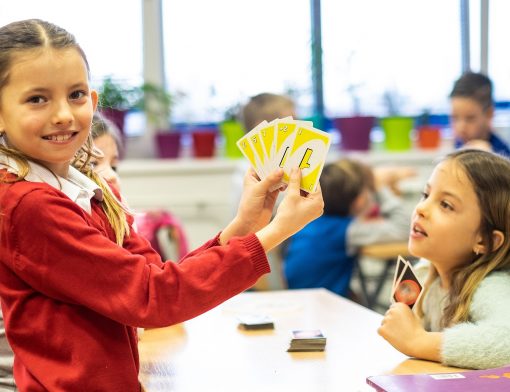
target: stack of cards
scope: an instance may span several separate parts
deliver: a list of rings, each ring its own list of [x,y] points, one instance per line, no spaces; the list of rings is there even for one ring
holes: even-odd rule
[[[326,338],[320,330],[293,330],[292,333],[292,338],[287,352],[301,352],[320,351],[324,351],[326,343]]]
[[[421,295],[423,287],[416,275],[412,267],[411,263],[400,256],[398,256],[393,282],[391,301],[394,302],[402,302],[408,305],[412,308],[416,303]]]
[[[270,317],[265,315],[250,314],[248,315],[238,316],[239,324],[239,329],[248,330],[257,330],[274,329],[274,322]]]
[[[283,183],[278,186],[288,183],[291,168],[300,168],[302,172],[301,189],[307,192],[315,192],[332,139],[328,133],[315,128],[311,122],[299,121],[287,117],[269,122],[264,121],[257,126],[236,142],[243,154],[248,160],[261,180],[277,168],[283,168],[284,172]]]

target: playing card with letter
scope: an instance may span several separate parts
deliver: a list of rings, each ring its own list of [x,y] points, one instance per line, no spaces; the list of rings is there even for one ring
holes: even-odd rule
[[[284,172],[288,177],[291,168],[296,167],[300,168],[302,172],[301,187],[304,191],[309,192],[315,191],[325,162],[326,156],[330,146],[331,140],[330,135],[323,131],[308,126],[298,125],[294,141],[284,165]]]
[[[261,150],[261,142],[259,142],[258,131],[266,125],[268,121],[264,121],[260,123],[260,124],[238,140],[236,144],[243,154],[248,160],[260,179],[264,178],[267,174],[268,167],[267,166],[268,161],[265,156]]]

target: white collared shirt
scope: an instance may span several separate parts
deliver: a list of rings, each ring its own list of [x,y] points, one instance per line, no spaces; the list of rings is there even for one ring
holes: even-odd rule
[[[25,179],[26,181],[37,182],[44,182],[61,191],[84,210],[91,214],[91,198],[93,197],[100,201],[103,199],[103,193],[100,187],[93,181],[80,172],[75,167],[69,166],[68,178],[64,178],[56,175],[44,167],[33,162],[28,161],[30,169]],[[0,168],[6,168],[8,172],[17,174],[18,168],[16,161],[0,153]]]

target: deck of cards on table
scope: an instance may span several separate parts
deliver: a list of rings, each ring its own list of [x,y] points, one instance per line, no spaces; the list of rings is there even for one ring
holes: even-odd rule
[[[411,310],[418,301],[423,291],[423,286],[419,280],[410,262],[399,256],[398,257],[393,282],[391,301],[394,302],[402,302],[410,306]]]
[[[284,170],[283,183],[278,185],[276,189],[284,184],[288,184],[291,168],[301,168],[302,176],[300,187],[304,192],[315,192],[331,142],[331,137],[327,132],[314,128],[312,122],[294,120],[291,116],[281,119],[277,119],[270,122],[264,121],[258,125],[237,141],[237,145],[243,154],[249,161],[258,176],[262,179],[279,167]]]
[[[245,314],[247,315],[238,316],[239,323],[238,326],[239,329],[248,330],[259,330],[274,329],[274,322],[270,317],[266,315],[252,314]]]
[[[287,351],[289,352],[316,351],[324,351],[326,343],[326,338],[320,330],[292,330],[292,336],[289,347]]]

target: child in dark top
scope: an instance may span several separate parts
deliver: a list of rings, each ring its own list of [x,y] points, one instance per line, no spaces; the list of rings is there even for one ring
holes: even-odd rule
[[[221,232],[177,263],[164,261],[132,227],[133,218],[118,200],[104,180],[92,170],[90,163],[95,154],[90,129],[98,98],[98,93],[90,88],[88,63],[85,54],[71,34],[56,25],[35,19],[10,23],[0,28],[0,293],[6,335],[14,353],[14,378],[19,389],[25,391],[85,391],[100,390],[129,392],[140,391],[136,327],[168,326],[195,317],[252,286],[260,276],[270,271],[266,253],[323,213],[321,190],[304,196],[299,195],[300,171],[293,169],[286,196],[271,219],[278,191],[268,192],[283,176],[283,171],[276,171],[260,181],[251,170],[247,172],[238,211],[231,223]]]
[[[358,161],[345,158],[324,167],[320,180],[325,206],[323,215],[290,238],[284,250],[284,276],[290,289],[323,287],[343,296],[348,296],[351,278],[358,250],[361,246],[374,243],[406,240],[409,233],[409,215],[403,205],[402,200],[393,193],[389,188],[401,179],[413,174],[409,168],[383,168],[376,170]],[[374,218],[374,209],[377,205],[376,198],[379,203],[378,212]]]
[[[507,156],[510,156],[510,150],[507,144],[492,131],[492,122],[494,115],[493,88],[491,80],[485,74],[470,72],[466,72],[456,81],[450,94],[451,110],[451,124],[455,140],[455,148],[464,147],[483,149]]]

